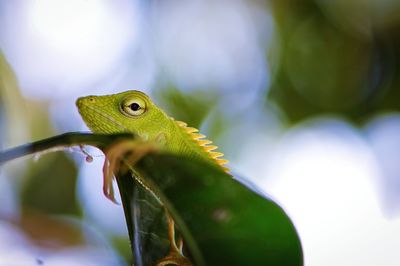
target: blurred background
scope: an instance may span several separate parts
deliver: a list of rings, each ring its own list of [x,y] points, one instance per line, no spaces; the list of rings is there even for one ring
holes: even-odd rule
[[[188,1],[166,0],[18,0],[14,1],[0,0],[0,141],[1,149],[71,131],[87,131],[75,107],[74,101],[77,97],[90,94],[108,94],[136,88],[147,93],[172,116],[200,129],[220,147],[230,161],[229,167],[239,176],[249,179],[283,207],[293,220],[302,240],[306,265],[398,265],[400,240],[400,52],[400,2],[395,0],[285,0],[273,1],[251,0],[194,0]],[[89,150],[96,160],[87,164],[84,155],[77,150],[72,150],[17,160],[0,168],[0,265],[128,265],[130,253],[122,207],[109,202],[102,194],[101,167],[104,159],[98,150]]]

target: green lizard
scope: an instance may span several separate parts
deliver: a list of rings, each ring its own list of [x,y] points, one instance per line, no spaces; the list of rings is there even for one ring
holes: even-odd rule
[[[190,157],[197,157],[222,166],[228,161],[218,158],[224,155],[214,151],[218,146],[210,145],[211,141],[205,139],[204,135],[200,134],[196,128],[188,127],[186,123],[175,120],[167,115],[158,107],[153,103],[147,95],[139,91],[127,91],[120,93],[111,95],[99,96],[89,96],[80,98],[76,101],[80,114],[87,125],[94,133],[111,133],[132,132],[138,135],[147,141],[154,142],[160,144],[165,151],[178,154],[186,155]]]
[[[184,155],[205,160],[217,165],[228,171],[224,166],[228,161],[221,158],[223,154],[214,150],[219,147],[209,144],[213,143],[206,139],[204,135],[200,134],[196,128],[188,127],[186,123],[177,121],[170,117],[152,102],[148,96],[142,92],[133,90],[111,95],[99,96],[90,96],[79,98],[76,102],[79,112],[87,125],[94,133],[117,133],[128,132],[135,133],[147,142],[157,144],[159,147],[167,152]],[[104,191],[106,196],[110,199],[114,201],[112,189],[112,181],[106,173],[106,179],[104,183]],[[132,148],[126,147],[127,150]]]
[[[177,121],[170,117],[162,110],[154,104],[148,96],[142,92],[133,90],[111,95],[99,96],[90,96],[79,98],[76,103],[80,114],[87,125],[94,133],[111,133],[131,132],[137,134],[144,141],[155,144],[163,150],[171,153],[185,155],[189,157],[202,159],[217,165],[227,172],[229,170],[224,166],[228,161],[221,158],[223,154],[214,150],[218,147],[210,144],[213,143],[206,139],[204,135],[200,134],[196,128],[188,127],[186,123]],[[107,167],[104,176],[104,192],[107,197],[114,201],[114,197],[112,187],[112,182],[113,174],[106,171],[112,171],[114,167]],[[135,147],[126,143],[122,143],[122,145],[118,146],[105,157],[111,158],[110,154],[122,154],[130,149],[134,149]],[[170,224],[169,228],[171,247],[176,247],[174,237],[171,233],[171,226],[172,220],[169,218]]]

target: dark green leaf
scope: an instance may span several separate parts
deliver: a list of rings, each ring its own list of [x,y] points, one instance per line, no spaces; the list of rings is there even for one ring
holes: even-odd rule
[[[134,167],[140,171],[140,177],[157,195],[164,203],[176,222],[185,240],[186,247],[191,254],[196,265],[302,265],[302,253],[300,241],[293,225],[288,217],[279,206],[272,201],[254,192],[215,167],[203,162],[171,155],[151,155]],[[141,253],[152,252],[141,245]],[[129,174],[121,177],[129,180]],[[125,188],[120,186],[123,192]],[[157,225],[163,226],[161,222]]]

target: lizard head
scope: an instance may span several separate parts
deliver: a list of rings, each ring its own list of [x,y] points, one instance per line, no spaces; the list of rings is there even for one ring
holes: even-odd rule
[[[142,136],[157,135],[162,127],[167,127],[169,118],[164,112],[155,105],[147,95],[139,91],[132,90],[116,94],[100,96],[88,96],[79,98],[76,102],[79,112],[88,127],[95,133],[110,133],[133,132]]]

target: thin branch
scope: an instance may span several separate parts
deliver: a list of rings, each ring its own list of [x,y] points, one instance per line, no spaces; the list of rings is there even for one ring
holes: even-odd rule
[[[111,143],[118,139],[135,138],[132,134],[127,133],[111,135],[103,134],[80,133],[78,132],[71,132],[56,136],[34,142],[26,144],[3,151],[0,151],[0,164],[17,158],[51,149],[63,147],[69,147],[77,145],[90,145],[102,149]]]

